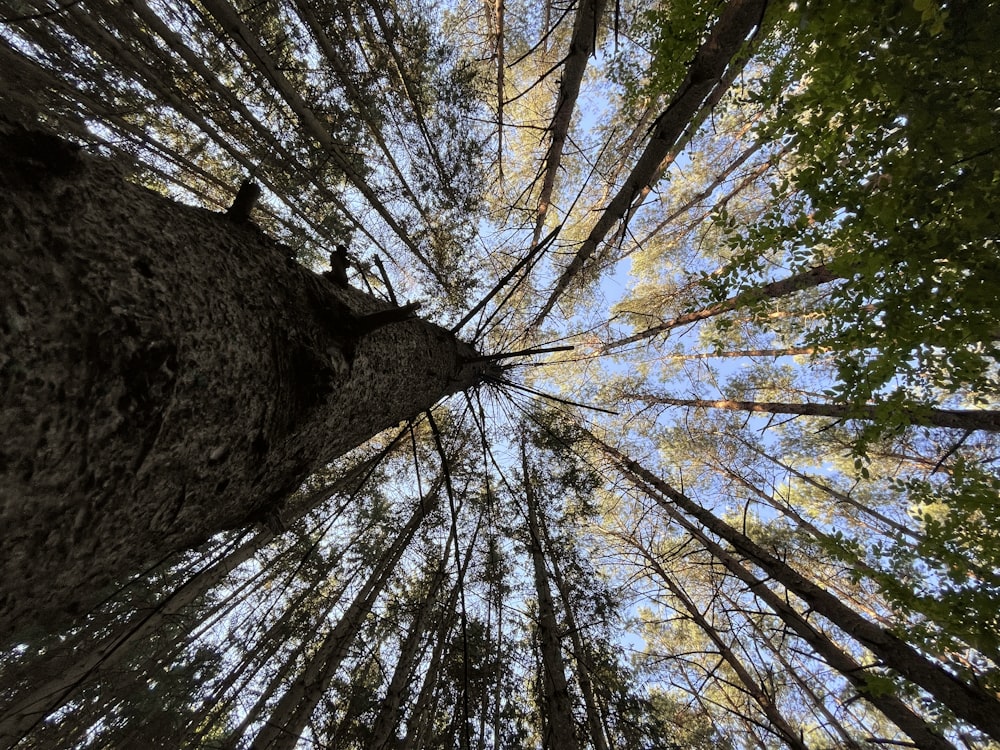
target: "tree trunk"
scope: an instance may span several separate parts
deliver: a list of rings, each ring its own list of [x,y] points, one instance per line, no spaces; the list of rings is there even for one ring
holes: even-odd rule
[[[220,530],[244,526],[279,508],[309,473],[387,428],[432,406],[442,397],[473,385],[491,365],[471,362],[477,353],[443,329],[296,265],[284,249],[246,221],[176,204],[123,180],[114,165],[85,156],[61,140],[0,121],[0,582],[0,643],[22,630],[91,608],[109,591],[109,585],[176,551],[196,546]]]
[[[744,612],[743,619],[751,627],[759,642],[765,644],[773,657],[789,677],[808,698],[810,702],[825,720],[825,724],[820,721],[820,725],[833,739],[833,734],[838,735],[844,750],[863,750],[841,721],[826,704],[824,697],[818,694],[814,686],[819,684],[803,663],[794,666],[786,657],[784,648],[774,643],[770,634],[766,633],[754,617]],[[722,591],[721,596],[730,608],[735,608],[735,602]]]
[[[808,621],[781,596],[756,577],[738,560],[725,550],[659,494],[659,489],[651,486],[641,477],[620,465],[623,474],[639,489],[657,502],[667,515],[699,541],[706,550],[718,560],[737,578],[745,583],[750,591],[763,602],[797,635],[804,641],[870,703],[892,721],[922,748],[938,750],[957,750],[950,742],[939,735],[918,716],[893,692],[869,691],[867,679],[870,673],[849,654]]]
[[[823,349],[815,347],[788,347],[784,348],[703,352],[699,353],[666,354],[663,359],[685,361],[689,361],[722,358],[744,358],[767,357],[775,358],[789,356],[811,355],[821,353]]]
[[[377,598],[384,590],[428,510],[422,504],[418,504],[405,527],[399,533],[340,619],[311,657],[304,671],[289,685],[251,745],[251,750],[290,750],[295,747],[312,714],[346,656],[353,641],[358,635],[364,618],[368,616]]]
[[[928,750],[956,750],[954,745],[941,736],[893,692],[880,692],[869,688],[867,678],[872,674],[843,649],[790,605],[787,599],[774,591],[749,571],[741,562],[702,532],[698,530],[674,508],[666,503],[661,503],[668,514],[693,534],[711,554],[733,574],[745,583],[750,591],[762,601],[797,635],[834,669],[838,671],[858,693],[893,722],[921,748]]]
[[[582,0],[578,5],[570,47],[565,61],[554,114],[549,127],[551,138],[545,159],[545,164],[536,212],[535,225],[531,246],[537,246],[541,238],[546,217],[551,202],[555,184],[576,103],[589,59],[595,49],[600,23],[606,0]]]
[[[603,727],[603,713],[598,703],[590,673],[589,658],[582,634],[582,629],[578,624],[572,607],[571,593],[557,561],[554,555],[549,557],[552,565],[552,577],[560,594],[575,661],[578,685],[586,707],[587,719],[590,730],[590,737],[594,750],[609,750]],[[551,542],[544,519],[542,517],[541,530],[547,547],[551,550]]]
[[[401,707],[407,692],[411,686],[414,670],[422,647],[428,635],[428,626],[432,619],[435,610],[440,604],[440,594],[445,578],[446,558],[432,575],[429,588],[423,600],[412,619],[405,638],[399,645],[399,656],[367,744],[374,750],[390,750],[397,741],[396,733],[400,720]]]
[[[878,406],[813,403],[760,402],[752,401],[727,400],[680,399],[650,395],[638,397],[642,401],[676,406],[709,408],[762,413],[828,417],[843,420],[851,419],[878,420]],[[909,417],[912,423],[957,429],[1000,432],[1000,411],[964,409],[914,409],[906,407],[898,407],[901,412]]]
[[[529,548],[532,560],[535,586],[538,602],[538,636],[542,660],[542,679],[545,704],[548,710],[548,719],[542,747],[574,750],[579,747],[575,733],[571,702],[562,655],[562,646],[551,591],[548,580],[538,521],[537,501],[530,479],[527,458],[522,445],[522,462],[524,469],[524,485],[529,537]]]
[[[864,618],[831,594],[805,578],[790,566],[772,555],[743,534],[634,461],[590,434],[589,438],[629,476],[661,493],[660,503],[665,509],[674,510],[674,505],[730,544],[737,551],[802,600],[814,611],[827,619],[879,657],[883,665],[893,669],[926,691],[960,718],[994,738],[1000,738],[1000,704],[996,697],[977,685],[965,683],[897,636]],[[726,558],[733,557],[702,535],[700,540],[729,568]],[[761,581],[745,579],[754,592],[760,595]],[[730,568],[735,574],[740,575],[736,568]]]
[[[621,189],[605,209],[587,238],[578,249],[570,263],[560,276],[544,305],[531,324],[532,329],[539,328],[573,278],[577,276],[614,224],[625,217],[634,201],[654,178],[660,164],[684,133],[692,118],[718,87],[727,85],[726,70],[753,31],[762,20],[767,4],[767,0],[730,0],[722,10],[718,20],[705,41],[699,48],[689,66],[687,76],[667,107],[654,124],[650,140]]]
[[[434,721],[438,693],[445,683],[442,679],[442,666],[450,636],[454,629],[458,618],[459,584],[457,579],[449,594],[446,604],[440,611],[440,615],[436,630],[431,636],[433,647],[416,699],[407,718],[407,728],[404,738],[395,745],[399,750],[412,750],[429,746],[427,739]]]
[[[602,351],[607,352],[679,327],[695,323],[767,299],[776,299],[790,295],[802,290],[819,286],[842,278],[829,270],[826,266],[821,265],[783,279],[765,284],[722,301],[681,315],[623,338],[605,344]]]

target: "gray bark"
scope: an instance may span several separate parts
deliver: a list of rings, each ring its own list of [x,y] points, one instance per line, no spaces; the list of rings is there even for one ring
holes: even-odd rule
[[[340,287],[289,260],[287,251],[248,223],[231,222],[222,214],[181,206],[123,180],[113,165],[85,156],[58,139],[0,121],[0,643],[23,631],[93,607],[117,582],[176,551],[196,546],[221,529],[245,526],[278,508],[311,471],[450,394],[473,385],[491,367],[451,333],[431,323],[410,318],[373,330],[363,316],[378,312],[402,319],[406,314],[353,289]]]
[[[524,485],[529,549],[532,560],[535,588],[538,599],[538,638],[542,660],[544,703],[548,711],[543,747],[576,750],[579,746],[575,733],[572,704],[567,681],[560,636],[553,600],[547,574],[538,521],[537,499],[532,487],[526,454],[522,445],[522,463],[524,470]]]

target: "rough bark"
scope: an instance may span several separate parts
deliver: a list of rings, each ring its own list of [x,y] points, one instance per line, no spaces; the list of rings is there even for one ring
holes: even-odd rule
[[[196,546],[221,529],[245,526],[282,504],[309,473],[380,432],[432,406],[439,398],[474,384],[491,366],[449,332],[350,288],[339,287],[289,260],[288,253],[249,223],[237,223],[209,211],[181,206],[123,180],[113,165],[86,156],[59,139],[0,122],[0,582],[0,639],[95,605],[116,582],[175,551]],[[396,319],[372,331],[370,324]]]

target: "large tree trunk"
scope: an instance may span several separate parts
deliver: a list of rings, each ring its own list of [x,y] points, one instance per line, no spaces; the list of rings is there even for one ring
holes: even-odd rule
[[[432,406],[438,399],[476,383],[488,365],[471,362],[476,353],[445,330],[315,274],[291,261],[286,250],[248,223],[200,209],[181,206],[123,180],[114,165],[85,156],[59,139],[0,122],[0,613],[0,642],[31,626],[51,626],[51,618],[92,608],[117,582],[176,551],[197,545],[222,529],[246,525],[277,509],[309,473],[387,428]],[[362,317],[383,310],[383,319]]]

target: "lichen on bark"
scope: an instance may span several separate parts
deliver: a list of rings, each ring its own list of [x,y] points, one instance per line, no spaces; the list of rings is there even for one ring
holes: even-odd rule
[[[55,137],[5,123],[0,128],[0,598],[0,638],[10,638],[18,630],[94,606],[108,587],[178,550],[198,545],[220,530],[245,525],[292,493],[310,472],[448,395],[476,384],[489,365],[472,361],[477,353],[445,329],[414,317],[356,338],[350,333],[356,316],[387,309],[389,305],[351,288],[342,288],[291,261],[278,245],[252,226],[228,221],[224,215],[177,204],[124,180],[114,165],[83,153]]]

